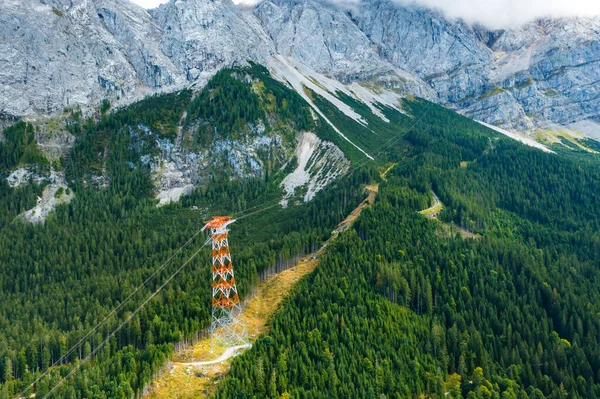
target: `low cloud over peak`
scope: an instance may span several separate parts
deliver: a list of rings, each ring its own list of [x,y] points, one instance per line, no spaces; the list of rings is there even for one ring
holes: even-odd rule
[[[419,5],[440,10],[449,18],[459,18],[470,24],[478,23],[493,29],[499,29],[522,24],[539,18],[550,17],[587,17],[600,16],[600,1],[596,0],[457,0],[391,0],[402,5]],[[354,9],[362,0],[325,0],[346,8]],[[131,0],[145,8],[153,8],[169,0]],[[260,2],[260,0],[232,0],[237,4],[252,5]]]
[[[600,1],[594,0],[501,0],[393,0],[402,5],[416,4],[440,10],[449,18],[459,18],[470,24],[478,23],[493,29],[499,29],[522,24],[540,18],[550,17],[554,18],[561,17],[591,17],[600,15]]]

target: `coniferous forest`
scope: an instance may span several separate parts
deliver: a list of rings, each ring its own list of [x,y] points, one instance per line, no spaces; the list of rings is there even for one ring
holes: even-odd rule
[[[383,122],[350,97],[343,100],[360,111],[378,136],[343,115],[314,93],[314,100],[330,119],[377,158],[372,163],[351,149],[321,120],[313,120],[299,96],[270,78],[263,68],[255,65],[248,70],[220,73],[198,95],[188,91],[150,98],[125,109],[109,110],[86,120],[74,112],[68,126],[78,141],[64,161],[65,175],[76,196],[70,204],[59,206],[42,225],[30,225],[15,216],[34,205],[44,186],[35,182],[14,188],[0,178],[0,399],[34,392],[39,399],[68,376],[51,397],[74,398],[131,398],[139,395],[172,354],[175,343],[191,338],[210,323],[209,250],[205,248],[183,271],[104,345],[103,340],[205,242],[202,234],[177,253],[211,214],[228,213],[239,219],[232,227],[231,244],[241,296],[246,297],[258,283],[261,273],[278,265],[283,267],[320,246],[338,223],[365,198],[364,183],[380,183],[376,201],[326,252],[315,272],[300,281],[273,319],[270,332],[256,341],[253,348],[233,360],[231,370],[214,395],[220,398],[599,398],[600,390],[600,176],[594,155],[547,153],[521,145],[455,113],[419,99],[403,101],[404,113],[381,107],[390,123]],[[141,157],[158,151],[150,142],[140,150],[130,129],[143,123],[159,137],[172,140],[185,111],[197,146],[208,146],[215,135],[241,131],[258,120],[277,120],[266,129],[290,126],[298,131],[311,130],[339,145],[354,164],[348,174],[307,202],[281,209],[281,180],[287,169],[243,180],[216,176],[177,203],[157,209],[149,172]],[[36,149],[32,126],[20,122],[4,132],[6,140],[0,143],[2,177],[18,166],[34,164],[42,169],[50,167]],[[428,219],[417,212],[431,205],[433,191],[445,206],[438,219]],[[101,190],[89,182],[105,168],[110,184]],[[172,255],[174,259],[139,291],[134,290]],[[378,173],[394,165],[383,179]]]
[[[381,184],[378,199],[374,207],[364,212],[353,230],[347,232],[310,277],[301,282],[272,323],[272,331],[257,342],[253,350],[234,360],[232,370],[215,397],[399,398],[428,397],[475,398],[592,398],[600,396],[600,289],[598,214],[600,180],[595,165],[540,152],[508,141],[481,134],[474,124],[435,107],[427,120],[397,146],[398,164]],[[427,201],[431,187],[446,206],[439,221],[428,220],[417,213]],[[413,111],[424,104],[413,103]]]

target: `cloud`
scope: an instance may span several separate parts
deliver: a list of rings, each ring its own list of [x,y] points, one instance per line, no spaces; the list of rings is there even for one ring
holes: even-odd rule
[[[442,11],[449,18],[459,18],[470,24],[479,23],[493,29],[499,29],[521,24],[543,17],[570,17],[579,16],[583,17],[600,16],[600,0],[595,0],[391,0],[403,5],[417,4]],[[335,4],[349,11],[354,11],[362,0],[320,0]],[[155,8],[169,0],[130,0],[145,8]],[[257,4],[261,0],[233,0],[235,4],[250,5]]]
[[[155,8],[159,6],[161,4],[167,3],[169,1],[167,0],[129,0],[136,4],[144,8],[149,9]]]
[[[573,17],[578,16],[585,17],[600,16],[600,1],[596,0],[393,0],[401,4],[418,4],[443,11],[446,16],[452,18],[459,18],[470,24],[479,23],[493,29],[504,28],[525,23],[539,18],[550,17]]]

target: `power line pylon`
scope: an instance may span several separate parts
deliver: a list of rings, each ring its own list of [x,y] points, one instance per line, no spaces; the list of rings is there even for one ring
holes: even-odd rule
[[[228,242],[228,225],[235,221],[229,216],[214,216],[201,230],[209,229],[211,233],[212,252],[212,321],[210,329],[211,337],[211,353],[215,344],[221,344],[227,347],[247,345],[249,344],[246,326],[241,314],[242,311],[237,290]]]

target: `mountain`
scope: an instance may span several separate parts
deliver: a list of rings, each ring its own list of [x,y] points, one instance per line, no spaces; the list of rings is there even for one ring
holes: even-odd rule
[[[220,70],[200,89],[156,95],[117,110],[105,104],[99,114],[86,118],[72,110],[64,122],[76,141],[63,159],[48,163],[35,142],[37,127],[22,120],[5,129],[0,148],[0,338],[0,397],[141,398],[159,371],[170,376],[168,363],[177,348],[196,339],[211,323],[210,247],[204,248],[200,227],[211,215],[224,214],[237,218],[229,236],[240,299],[248,298],[265,275],[293,266],[305,256],[319,264],[314,272],[299,281],[252,349],[232,360],[230,373],[207,382],[217,391],[189,390],[185,397],[286,397],[351,398],[355,397],[550,398],[600,398],[598,331],[600,234],[598,157],[528,147],[435,103],[379,89],[375,94],[354,82],[345,85],[281,55],[269,70],[257,64]],[[360,205],[366,207],[353,225],[335,226]],[[185,375],[182,388],[204,377],[179,365]],[[437,201],[441,210],[436,220],[419,213]],[[377,193],[373,205],[366,201],[365,184]],[[44,225],[21,222],[45,218]],[[339,239],[323,244],[335,232]]]
[[[345,83],[356,81],[371,81],[389,88],[398,88],[426,98],[435,98],[436,94],[426,86],[424,82],[380,57],[377,49],[366,35],[352,20],[344,10],[331,7],[318,1],[298,1],[260,2],[253,11],[275,44],[278,54],[294,59],[318,72],[335,78]]]
[[[181,74],[156,44],[160,29],[145,11],[127,2],[113,1],[73,1],[67,0],[39,1],[35,0],[19,1],[3,1],[0,7],[0,34],[2,38],[0,46],[0,108],[3,113],[19,116],[49,115],[70,107],[98,104],[106,97],[113,98],[148,94],[165,86],[176,86],[182,84]]]
[[[125,0],[9,0],[0,4],[0,47],[0,114],[34,117],[55,115],[66,108],[96,106],[105,98],[116,104],[126,104],[151,93],[176,90],[193,85],[201,88],[220,68],[245,64],[249,59],[266,66],[275,55],[289,57],[314,70],[345,83],[361,81],[431,99],[475,119],[512,130],[535,134],[539,140],[561,142],[560,136],[569,138],[600,137],[599,94],[596,82],[600,79],[600,18],[545,19],[495,32],[446,17],[440,12],[415,5],[401,5],[390,0],[363,1],[351,7],[317,0],[267,0],[251,8],[240,8],[228,0],[174,0],[149,12]]]
[[[515,129],[527,130],[535,127],[550,128],[555,124],[579,130],[596,137],[600,132],[596,125],[600,120],[597,112],[600,96],[597,86],[600,70],[600,19],[584,18],[545,19],[502,31],[492,32],[480,27],[471,27],[459,21],[447,19],[439,12],[415,6],[401,7],[390,1],[363,2],[353,17],[358,25],[380,50],[380,54],[395,65],[414,72],[436,90],[442,103],[459,110],[469,117]]]
[[[151,12],[164,33],[159,41],[163,52],[183,71],[188,82],[195,82],[199,80],[204,83],[222,67],[242,64],[249,60],[264,64],[270,55],[276,53],[273,44],[253,15],[242,11],[229,0],[212,1],[200,0],[180,0],[170,2]]]
[[[243,9],[226,0],[175,0],[150,12],[117,0],[1,1],[0,6],[0,93],[0,398],[143,398],[157,375],[176,377],[181,390],[201,382],[206,388],[188,390],[189,397],[324,398],[600,398],[600,234],[599,142],[575,138],[574,124],[594,130],[595,32],[593,19],[541,21],[501,32],[449,20],[436,11],[381,2],[362,3],[349,8],[324,2],[274,0]],[[264,279],[289,267],[290,294],[273,279],[264,285],[283,300],[259,337],[252,337],[252,348],[209,372],[170,362],[197,356],[189,346],[210,327],[213,292],[211,250],[200,228],[213,215],[229,215],[236,219],[228,236],[240,301],[248,299]],[[546,145],[484,121],[535,132],[538,139],[558,141]],[[298,260],[306,259],[316,268],[302,279]]]

